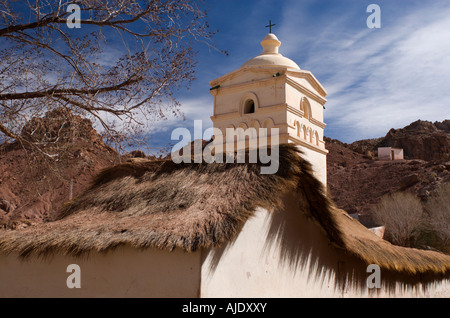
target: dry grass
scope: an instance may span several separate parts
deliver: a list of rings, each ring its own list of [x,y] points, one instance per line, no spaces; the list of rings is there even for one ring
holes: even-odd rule
[[[372,214],[375,222],[386,227],[386,238],[395,245],[406,246],[410,247],[413,246],[416,233],[423,219],[423,209],[421,201],[416,196],[409,192],[399,192],[383,196],[378,204],[374,208]]]
[[[2,232],[0,236],[0,253],[17,253],[23,257],[34,255],[46,256],[55,253],[79,256],[92,252],[98,253],[106,252],[124,244],[141,249],[152,247],[171,250],[178,247],[189,252],[202,248],[216,247],[234,238],[248,219],[254,214],[257,207],[271,209],[284,206],[281,199],[286,192],[298,192],[299,206],[308,207],[306,212],[323,228],[331,243],[356,256],[368,264],[376,263],[382,268],[409,273],[428,272],[448,275],[450,271],[450,257],[436,252],[423,251],[395,246],[379,238],[342,210],[338,210],[325,194],[323,186],[313,175],[310,163],[302,159],[295,147],[291,145],[282,145],[280,149],[279,170],[275,175],[260,175],[261,164],[174,164],[171,160],[147,161],[137,160],[112,167],[101,172],[84,194],[67,204],[61,218],[57,221],[21,230]]]
[[[441,185],[433,195],[429,199],[425,206],[425,208],[429,215],[428,222],[430,226],[436,233],[445,245],[450,245],[450,202],[449,204],[450,196],[450,183],[446,183]]]
[[[411,274],[426,273],[440,274],[450,277],[450,256],[438,252],[398,246],[392,244],[387,241],[382,239],[370,231],[357,221],[353,219],[344,211],[336,209],[332,215],[335,220],[338,228],[341,229],[342,234],[343,247],[352,254],[363,260],[367,264],[377,264],[383,269]]]

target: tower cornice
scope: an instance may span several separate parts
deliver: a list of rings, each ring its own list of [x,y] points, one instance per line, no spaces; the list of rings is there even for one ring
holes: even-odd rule
[[[290,77],[298,78],[302,78],[307,80],[320,95],[324,98],[326,97],[328,93],[322,85],[315,77],[310,71],[303,70],[299,71],[293,70],[286,70],[286,75]]]
[[[286,75],[285,74],[286,79],[286,83],[290,85],[308,97],[316,101],[322,105],[323,106],[327,101],[327,99],[311,90],[307,88],[300,84],[290,77]]]

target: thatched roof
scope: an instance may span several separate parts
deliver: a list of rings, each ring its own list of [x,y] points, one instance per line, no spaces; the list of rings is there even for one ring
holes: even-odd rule
[[[204,163],[176,164],[170,160],[150,161],[140,159],[123,163],[100,172],[91,185],[82,195],[67,204],[59,220],[19,230],[0,232],[0,253],[17,253],[21,256],[59,254],[80,255],[90,252],[106,252],[120,245],[128,245],[138,248],[152,247],[171,250],[177,247],[191,252],[201,248],[216,247],[234,238],[244,224],[255,212],[258,206],[270,210],[282,206],[281,197],[288,192],[302,193],[298,196],[305,199],[311,216],[325,231],[331,243],[369,264],[378,264],[381,268],[408,273],[421,273],[450,274],[450,256],[439,253],[395,246],[380,238],[351,217],[344,211],[337,209],[328,198],[322,185],[313,175],[310,163],[304,160],[293,145],[281,145],[279,169],[275,175],[264,175],[260,173],[261,163],[249,164],[208,164]]]

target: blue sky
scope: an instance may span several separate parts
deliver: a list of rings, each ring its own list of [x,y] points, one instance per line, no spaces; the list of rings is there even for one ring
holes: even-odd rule
[[[268,32],[266,26],[270,18],[275,25],[272,31],[282,43],[280,53],[296,62],[302,69],[311,71],[328,92],[325,114],[325,135],[349,143],[357,140],[384,136],[390,128],[401,128],[416,120],[440,121],[450,118],[450,1],[361,1],[339,0],[332,1],[274,0],[208,0],[211,29],[220,29],[214,38],[218,48],[229,51],[228,56],[215,51],[202,44],[197,44],[198,56],[197,79],[189,90],[181,90],[178,95],[186,119],[172,118],[164,122],[153,123],[150,141],[153,147],[170,143],[171,131],[177,127],[192,128],[194,120],[202,120],[204,129],[213,125],[209,118],[212,114],[213,97],[209,93],[209,81],[238,68],[247,60],[261,53],[260,41]],[[381,29],[369,29],[366,24],[367,16],[366,8],[371,2],[381,7]]]
[[[326,124],[325,135],[348,143],[358,140],[383,136],[392,128],[401,128],[417,120],[440,121],[450,118],[450,1],[446,0],[332,0],[206,0],[211,28],[220,31],[213,37],[218,49],[227,51],[229,55],[222,54],[202,43],[195,43],[198,61],[196,79],[189,90],[181,89],[177,94],[185,119],[169,117],[166,121],[148,123],[149,147],[154,150],[179,141],[171,141],[171,132],[178,127],[193,128],[194,120],[202,120],[204,130],[212,126],[213,96],[209,94],[210,81],[238,68],[246,61],[262,53],[260,42],[268,32],[266,26],[271,19],[274,24],[273,31],[282,43],[280,53],[296,62],[301,68],[312,72],[328,92],[324,120]],[[370,13],[366,12],[368,4],[377,4],[381,9],[381,29],[368,29],[366,22]],[[102,54],[104,64],[123,53],[113,46]]]

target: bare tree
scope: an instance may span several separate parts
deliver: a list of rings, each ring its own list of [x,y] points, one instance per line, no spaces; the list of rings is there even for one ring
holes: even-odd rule
[[[386,238],[394,244],[398,245],[411,247],[414,243],[414,235],[422,221],[423,209],[421,201],[414,195],[408,192],[399,192],[388,195],[382,197],[378,205],[376,205],[373,211],[373,217],[376,222],[381,225],[385,225],[386,229]]]
[[[187,86],[194,79],[195,55],[193,43],[200,40],[215,49],[211,39],[213,34],[209,29],[205,10],[201,8],[202,2],[193,0],[111,0],[107,1],[97,0],[60,1],[52,0],[16,1],[0,0],[0,131],[5,139],[12,139],[39,148],[38,144],[21,136],[21,131],[26,121],[57,107],[67,108],[85,117],[89,117],[99,122],[110,139],[120,143],[127,129],[132,130],[154,120],[165,119],[168,113],[177,116],[181,115],[180,106],[174,94],[178,88]],[[74,20],[71,2],[77,5],[80,21]],[[79,24],[79,28],[69,28],[74,22]],[[119,129],[115,125],[116,120],[120,122]]]
[[[450,183],[447,182],[439,187],[436,191],[428,200],[425,207],[429,215],[428,221],[431,227],[436,233],[443,242],[446,245],[450,244],[450,205],[449,201],[450,195]]]

